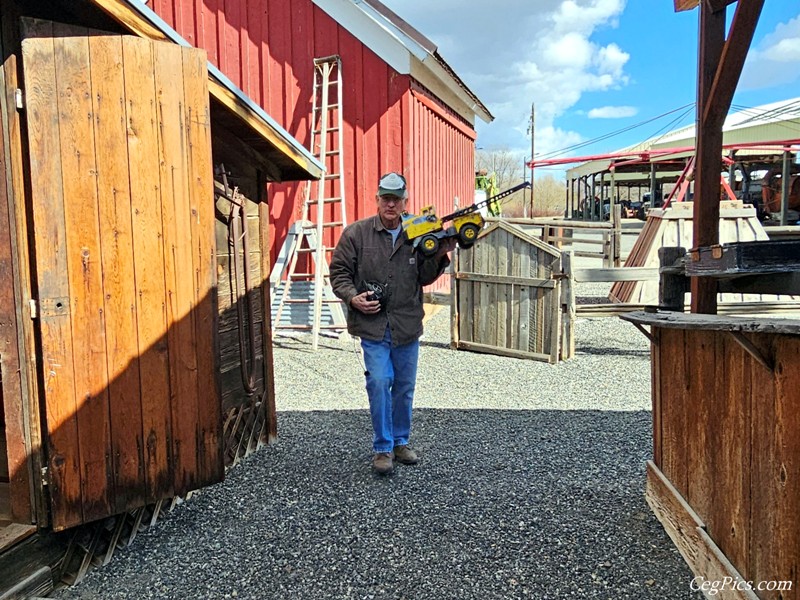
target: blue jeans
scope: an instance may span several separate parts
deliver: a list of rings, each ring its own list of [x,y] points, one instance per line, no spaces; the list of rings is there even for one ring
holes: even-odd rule
[[[414,394],[419,350],[419,340],[397,347],[392,347],[390,330],[388,325],[382,341],[361,340],[366,372],[366,389],[369,397],[370,411],[374,434],[373,439],[373,451],[377,453],[392,452],[395,446],[408,444],[411,426],[412,403]]]

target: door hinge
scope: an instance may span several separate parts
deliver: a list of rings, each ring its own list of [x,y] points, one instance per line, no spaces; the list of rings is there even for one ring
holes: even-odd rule
[[[14,93],[15,101],[15,105],[17,109],[24,109],[24,101],[23,92],[21,88],[17,88]]]
[[[30,299],[29,302],[31,317],[29,317],[33,320],[37,319],[38,315],[37,302],[35,299]]]
[[[47,467],[42,467],[41,469],[42,485],[45,486],[49,485],[49,468]]]

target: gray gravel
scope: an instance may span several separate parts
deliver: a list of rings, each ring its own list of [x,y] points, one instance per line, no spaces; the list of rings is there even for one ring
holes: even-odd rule
[[[443,310],[429,320],[422,344],[412,442],[423,458],[416,467],[398,465],[393,476],[379,479],[370,470],[371,433],[361,367],[353,343],[323,337],[320,350],[312,354],[307,339],[278,338],[275,353],[276,390],[279,413],[279,442],[254,454],[230,471],[225,482],[197,493],[114,557],[110,566],[95,570],[79,585],[56,593],[59,598],[199,598],[306,599],[331,598],[418,599],[520,598],[677,599],[702,597],[688,589],[692,575],[644,501],[645,462],[651,454],[650,374],[648,341],[633,326],[618,319],[590,319],[577,322],[577,357],[557,365],[449,350],[449,311]]]

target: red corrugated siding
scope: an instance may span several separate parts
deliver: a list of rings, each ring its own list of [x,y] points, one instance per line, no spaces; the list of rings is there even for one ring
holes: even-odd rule
[[[474,146],[472,140],[410,95],[411,79],[396,72],[308,0],[152,0],[151,7],[189,42],[206,49],[210,60],[302,144],[308,144],[313,82],[313,58],[335,54],[341,55],[344,84],[344,156],[348,222],[374,213],[374,194],[380,173],[391,170],[403,171],[410,183],[411,209],[434,203],[443,215],[452,211],[453,197],[458,195],[461,205],[472,202]],[[272,185],[269,194],[274,230],[272,253],[274,259],[292,222],[301,215],[302,183]]]
[[[409,94],[411,109],[412,155],[411,159],[412,171],[417,175],[409,181],[411,189],[411,204],[409,210],[415,212],[428,205],[434,205],[438,215],[442,216],[453,212],[457,197],[460,208],[473,203],[474,195],[474,141],[416,98]],[[436,291],[444,291],[449,289],[449,279],[442,278],[429,289]]]

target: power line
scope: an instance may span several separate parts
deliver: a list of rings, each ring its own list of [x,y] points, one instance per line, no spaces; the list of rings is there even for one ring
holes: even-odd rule
[[[777,121],[781,117],[785,115],[791,115],[800,120],[800,99],[788,104],[768,110],[757,110],[756,108],[739,105],[731,105],[731,107],[750,117],[739,124],[741,125],[758,120],[768,120]],[[791,125],[789,120],[781,122],[781,126],[789,130],[800,131],[800,127]]]
[[[603,135],[596,138],[554,151],[545,154],[537,155],[536,159],[553,158],[592,144],[599,142],[632,130],[689,107],[693,108],[695,103],[692,102],[641,122]]]
[[[676,118],[671,121],[657,131],[648,138],[648,140],[652,140],[651,144],[656,144],[664,137],[673,130],[676,125],[688,115],[694,112],[694,107],[693,105],[683,113]],[[663,131],[662,135],[655,139],[652,139],[657,135]]]
[[[685,111],[646,139],[650,140],[666,129],[663,134],[651,143],[656,143],[669,133],[669,129],[693,112],[696,104],[692,102],[636,124],[619,129],[586,141],[547,153],[537,155],[536,159],[554,158],[584,147],[603,141],[645,125],[679,111]],[[758,110],[752,107],[737,105],[730,106],[750,117],[741,124],[757,120],[765,119],[776,120],[785,115],[796,115],[800,105],[800,99],[787,104],[767,110]],[[791,130],[800,131],[800,126],[795,126],[787,121],[782,123],[782,127]]]

